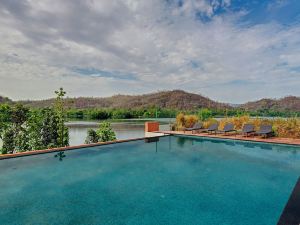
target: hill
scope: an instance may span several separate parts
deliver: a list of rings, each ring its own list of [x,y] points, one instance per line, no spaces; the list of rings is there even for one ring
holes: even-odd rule
[[[228,104],[220,103],[212,100],[206,97],[196,94],[190,93],[180,90],[175,90],[171,91],[164,91],[155,93],[140,95],[116,95],[111,97],[99,98],[82,97],[74,98],[66,98],[66,104],[68,108],[75,108],[79,109],[88,108],[122,108],[126,109],[155,107],[185,110],[197,109],[202,107],[215,109],[220,108],[231,108]],[[21,103],[27,106],[34,107],[45,107],[50,106],[54,103],[54,99],[47,99],[49,100],[31,101],[21,101]]]
[[[300,97],[292,96],[288,96],[280,99],[263,99],[256,101],[249,102],[240,106],[242,108],[248,111],[254,111],[265,110],[281,112],[287,111],[300,112]]]
[[[0,96],[0,104],[7,103],[12,103],[12,100],[6,97]]]

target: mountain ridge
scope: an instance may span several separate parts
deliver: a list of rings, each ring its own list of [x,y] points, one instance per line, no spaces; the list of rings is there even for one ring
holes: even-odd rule
[[[156,92],[148,94],[136,95],[122,95],[120,94],[109,97],[88,97],[66,98],[65,105],[66,103],[67,108],[75,108],[79,109],[90,108],[122,108],[126,109],[133,108],[146,108],[150,107],[171,108],[182,110],[188,110],[202,108],[232,108],[227,104],[218,102],[210,99],[201,95],[190,93],[180,90],[174,90],[170,91],[164,91]],[[31,107],[47,107],[54,103],[54,97],[53,99],[30,101],[18,101],[18,102]]]
[[[191,93],[181,90],[173,90],[169,91],[162,91],[138,95],[125,95],[119,94],[108,97],[70,97],[66,98],[66,104],[67,108],[85,109],[86,108],[122,108],[126,109],[137,108],[144,108],[155,107],[185,110],[191,110],[201,108],[208,108],[215,109],[226,108],[224,109],[238,108],[250,111],[268,110],[281,112],[286,111],[291,111],[300,112],[300,97],[294,96],[288,96],[277,99],[265,98],[255,101],[250,101],[243,104],[236,104],[224,103],[212,100],[209,98],[199,94]],[[42,100],[32,100],[14,101],[6,97],[0,96],[0,103],[9,103],[7,104],[21,103],[29,107],[39,108],[51,106],[54,102],[55,98]]]

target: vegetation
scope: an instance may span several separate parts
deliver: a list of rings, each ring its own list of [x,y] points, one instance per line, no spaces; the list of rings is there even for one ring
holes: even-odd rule
[[[64,102],[63,98],[65,94],[62,88],[56,92],[57,96],[55,106],[50,108],[46,108],[42,110],[29,109],[21,104],[17,104],[12,106],[5,104],[0,106],[0,138],[2,139],[3,145],[1,150],[2,154],[12,153],[33,150],[57,147],[68,146],[69,144],[68,128],[64,124],[66,116],[64,108]]]
[[[281,99],[265,99],[240,105],[232,106],[228,104],[216,102],[206,97],[197,94],[189,93],[179,90],[165,91],[149,94],[131,96],[127,95],[116,95],[111,97],[99,98],[80,97],[78,98],[65,98],[64,105],[68,118],[73,119],[89,119],[94,120],[117,119],[144,118],[163,118],[170,117],[174,118],[180,112],[187,114],[195,114],[202,120],[212,117],[227,117],[244,115],[246,113],[251,116],[284,117],[296,117],[300,112],[300,97],[289,96]],[[40,110],[44,108],[52,107],[58,99],[51,99],[36,101],[24,101],[18,102],[28,107]],[[14,105],[18,103],[6,98],[0,96],[0,104],[5,104]]]
[[[87,136],[85,142],[87,144],[101,142],[113,141],[116,140],[116,135],[114,131],[112,130],[111,125],[110,123],[106,122],[99,124],[99,129],[96,131],[92,129],[89,129],[87,132]]]
[[[179,113],[176,118],[176,121],[173,126],[173,130],[182,130],[183,128],[192,127],[194,123],[200,121],[204,122],[204,126],[205,128],[209,127],[212,123],[219,123],[219,129],[223,129],[226,123],[233,123],[236,130],[241,130],[245,124],[253,124],[257,131],[262,124],[267,124],[272,125],[275,136],[279,137],[294,138],[300,138],[300,118],[295,117],[289,118],[278,118],[270,119],[255,117],[251,117],[247,114],[231,117],[226,117],[218,121],[212,118],[208,118],[205,120],[200,120],[198,116],[194,115],[186,115],[182,113]]]

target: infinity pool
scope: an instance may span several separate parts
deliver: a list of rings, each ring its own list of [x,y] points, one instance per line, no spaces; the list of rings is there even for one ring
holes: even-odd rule
[[[276,224],[285,205],[300,174],[300,148],[286,145],[277,145],[227,140],[223,140],[177,136],[160,137],[158,142],[147,143],[143,140],[67,151],[62,155],[55,157],[56,153],[52,153],[4,160],[0,160],[0,224],[39,224],[71,224],[140,225],[213,224],[261,225]]]

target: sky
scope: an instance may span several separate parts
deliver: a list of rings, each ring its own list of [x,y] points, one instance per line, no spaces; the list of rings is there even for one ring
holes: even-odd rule
[[[116,0],[0,0],[0,94],[16,100],[23,99],[42,99],[54,96],[54,91],[63,86],[69,96],[110,96],[116,94],[138,94],[177,89],[204,95],[218,101],[232,103],[242,103],[263,98],[278,98],[290,95],[300,96],[300,0]]]

